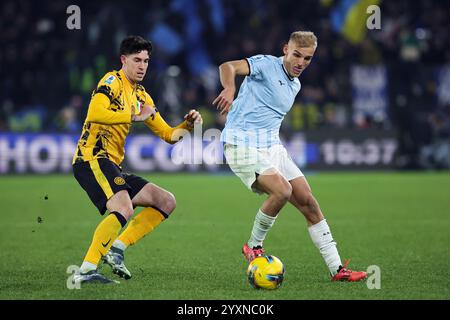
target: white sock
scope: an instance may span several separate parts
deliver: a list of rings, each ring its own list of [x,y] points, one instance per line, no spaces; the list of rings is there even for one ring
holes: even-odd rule
[[[325,262],[328,267],[331,274],[334,275],[338,272],[338,268],[342,265],[340,257],[336,246],[336,242],[334,241],[329,227],[325,219],[318,223],[309,227],[308,230],[312,240],[315,245],[319,250]]]
[[[260,209],[256,215],[253,227],[250,238],[248,242],[249,247],[261,246],[268,232],[273,225],[275,221],[276,217],[272,217],[265,214]]]
[[[97,269],[97,265],[94,264],[86,261],[84,261],[81,266],[80,269],[80,273],[86,273],[90,271],[95,270]]]
[[[123,242],[119,240],[115,240],[112,245],[114,247],[119,249],[123,251],[125,251],[125,250],[127,247]]]

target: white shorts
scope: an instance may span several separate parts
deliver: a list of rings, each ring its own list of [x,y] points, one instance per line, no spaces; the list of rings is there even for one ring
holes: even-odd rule
[[[252,187],[253,184],[256,180],[257,176],[270,169],[274,169],[280,173],[288,182],[296,178],[304,176],[300,169],[296,165],[288,154],[283,145],[275,145],[269,148],[260,148],[241,146],[229,144],[225,144],[224,149],[224,154],[228,164],[233,172],[238,176],[247,187],[249,189],[257,193],[261,193],[260,191]]]

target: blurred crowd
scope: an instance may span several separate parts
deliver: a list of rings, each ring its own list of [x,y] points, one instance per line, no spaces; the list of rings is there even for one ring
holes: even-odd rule
[[[195,107],[203,112],[206,127],[222,127],[225,119],[217,115],[211,103],[220,90],[217,66],[224,61],[239,59],[261,53],[282,56],[282,47],[293,30],[314,30],[320,42],[313,62],[301,77],[302,89],[291,112],[283,124],[283,130],[289,132],[322,128],[379,128],[398,132],[400,149],[405,154],[420,155],[420,161],[424,167],[437,161],[433,147],[437,141],[449,141],[450,81],[450,3],[443,1],[417,0],[381,1],[381,30],[369,30],[361,42],[353,44],[332,26],[331,15],[341,0],[268,1],[212,0],[92,1],[41,1],[7,0],[0,3],[0,132],[56,132],[79,133],[84,119],[91,92],[99,79],[107,71],[121,68],[117,50],[120,42],[127,34],[137,34],[151,40],[154,46],[148,75],[143,83],[168,122],[177,123],[188,109]],[[352,68],[356,65],[383,67],[387,75],[385,116],[380,117],[367,114],[356,116],[354,106],[354,89],[352,85]],[[66,12],[67,6],[77,4],[81,11],[81,30],[70,30],[65,26],[70,13]]]

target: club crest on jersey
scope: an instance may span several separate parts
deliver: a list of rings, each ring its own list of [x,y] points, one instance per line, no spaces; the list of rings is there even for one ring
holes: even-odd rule
[[[125,184],[125,180],[121,177],[115,177],[114,179],[114,183],[117,185],[123,185]]]
[[[138,115],[141,111],[141,102],[139,101],[137,101],[136,106],[136,112]]]
[[[110,76],[104,81],[105,83],[110,85],[115,79],[116,78],[112,75]]]

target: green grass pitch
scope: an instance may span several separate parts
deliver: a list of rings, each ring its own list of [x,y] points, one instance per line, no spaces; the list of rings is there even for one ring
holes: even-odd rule
[[[80,265],[91,239],[92,234],[101,217],[72,176],[4,176],[0,178],[2,213],[0,225],[0,299],[231,299],[450,299],[450,173],[389,173],[325,173],[308,175],[308,179],[331,228],[342,258],[352,258],[349,267],[364,270],[371,265],[379,266],[381,271],[381,288],[369,290],[365,282],[353,283],[331,283],[325,263],[309,238],[304,218],[289,205],[283,209],[265,242],[266,251],[282,259],[286,269],[285,280],[280,289],[272,291],[255,290],[248,284],[245,273],[247,265],[240,251],[243,244],[248,238],[256,212],[264,198],[247,191],[237,177],[229,175],[188,174],[182,175],[149,174],[145,177],[175,194],[177,201],[177,208],[173,215],[152,233],[126,252],[126,264],[133,274],[133,279],[114,286],[86,285],[79,290],[69,290],[66,286],[68,265]],[[115,277],[106,265],[102,270],[107,276]]]

